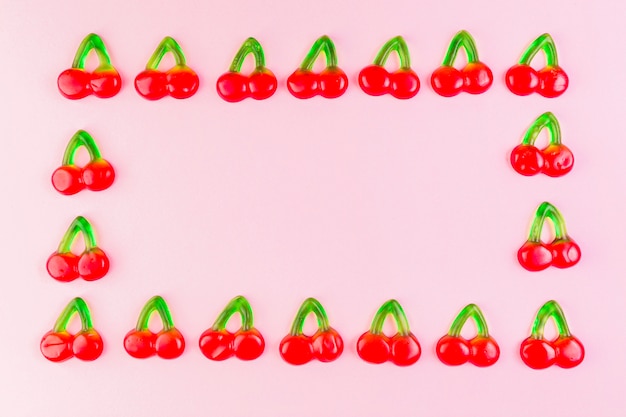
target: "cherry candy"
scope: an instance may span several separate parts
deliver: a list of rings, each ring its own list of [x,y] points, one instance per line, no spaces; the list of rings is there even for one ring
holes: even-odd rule
[[[359,75],[359,84],[364,92],[373,96],[377,96],[389,94],[398,99],[408,99],[413,97],[418,93],[420,86],[419,78],[410,66],[410,55],[405,41],[402,37],[397,36],[385,43],[378,53],[373,64],[364,68]],[[396,51],[400,61],[400,69],[390,74],[384,67],[390,53]]]
[[[462,30],[455,35],[451,41],[441,66],[435,70],[431,76],[431,85],[434,91],[440,95],[446,97],[453,97],[464,91],[471,94],[481,94],[488,90],[493,82],[493,76],[492,72],[488,66],[479,60],[476,44],[471,35],[466,31]],[[467,65],[461,70],[454,68],[453,65],[460,48],[464,49],[467,56]]]
[[[576,265],[580,259],[581,254],[580,247],[569,237],[567,233],[564,219],[560,212],[551,203],[545,202],[538,207],[530,230],[528,239],[518,251],[518,262],[526,269],[534,272],[544,270],[550,266],[554,266],[560,268],[566,268]],[[555,232],[555,236],[552,242],[548,244],[541,242],[541,233],[546,219],[550,220],[554,227]]]
[[[45,334],[40,343],[40,350],[45,358],[53,362],[61,362],[74,357],[84,361],[92,361],[98,358],[102,353],[104,344],[100,335],[93,327],[91,316],[88,306],[83,299],[78,297],[70,301],[58,318],[52,330]],[[75,314],[79,315],[81,323],[81,330],[74,335],[70,334],[66,329],[70,321]]]
[[[517,95],[524,96],[529,95],[535,92],[547,98],[554,98],[559,96],[565,92],[569,84],[569,79],[566,73],[558,64],[558,58],[556,48],[554,41],[550,35],[546,33],[534,40],[531,44],[524,52],[518,63],[510,68],[507,72],[505,78],[507,86],[511,92]],[[530,66],[532,60],[540,50],[544,52],[546,59],[546,66],[538,72]]]
[[[168,95],[177,99],[185,99],[194,95],[198,89],[199,85],[199,79],[195,71],[186,64],[186,59],[183,51],[179,44],[172,38],[168,36],[163,39],[156,49],[146,65],[146,69],[135,77],[135,89],[141,96],[149,100],[158,100]],[[175,65],[166,72],[158,70],[158,67],[165,54],[171,53],[175,60]]]
[[[298,311],[293,323],[289,334],[283,338],[280,344],[280,353],[282,358],[288,363],[295,365],[302,365],[307,363],[314,359],[324,362],[330,362],[335,360],[343,353],[343,341],[339,333],[330,326],[328,317],[322,305],[315,298],[308,298],[303,303]],[[311,313],[315,315],[318,321],[318,331],[312,336],[308,336],[303,334],[304,323],[307,316]]]
[[[532,176],[541,172],[551,177],[559,177],[567,174],[572,170],[574,162],[574,156],[570,149],[561,143],[561,129],[558,121],[552,112],[546,112],[539,116],[526,131],[521,144],[515,147],[511,153],[510,158],[512,167],[520,174],[526,176]],[[549,138],[549,144],[543,150],[539,150],[535,145],[536,140],[540,134],[545,128],[548,132]]]
[[[156,355],[164,359],[175,359],[183,354],[185,347],[185,341],[183,335],[176,329],[166,302],[161,296],[154,296],[146,303],[142,309],[135,328],[129,331],[124,338],[124,347],[127,353],[131,356],[138,359],[145,359]],[[162,330],[156,333],[152,332],[148,327],[149,322],[151,315],[155,312],[157,312],[162,322],[163,326]]]
[[[69,99],[75,100],[84,98],[92,94],[100,98],[109,98],[114,96],[120,91],[122,82],[119,74],[112,64],[106,46],[102,40],[98,35],[91,33],[84,38],[77,51],[71,68],[62,72],[57,79],[57,85],[60,92],[63,96]],[[85,70],[86,59],[91,50],[95,51],[99,60],[99,65],[91,74]]]
[[[348,85],[348,79],[345,73],[337,65],[337,54],[335,46],[331,39],[327,36],[321,36],[313,45],[298,69],[288,77],[287,84],[288,89],[293,96],[302,99],[307,99],[319,95],[326,98],[337,98],[344,94]],[[312,69],[315,62],[318,57],[324,51],[326,62],[326,68],[319,74],[314,73]]]
[[[531,332],[531,336],[524,340],[520,346],[520,355],[524,363],[532,369],[544,369],[554,365],[564,368],[571,368],[580,364],[583,360],[585,355],[585,351],[581,342],[575,337],[571,335],[567,321],[559,304],[556,301],[552,300],[545,303],[539,310],[534,321]],[[553,319],[556,325],[559,335],[552,341],[546,340],[543,334],[546,323],[549,318]]]
[[[238,102],[250,97],[256,100],[263,100],[269,98],[275,93],[277,86],[277,81],[275,76],[270,70],[265,67],[265,57],[263,49],[260,43],[255,39],[251,37],[246,40],[237,53],[234,58],[228,72],[219,77],[216,87],[218,93],[223,100],[230,102]],[[246,76],[240,73],[244,60],[249,54],[253,54],[255,61],[255,69],[250,75]]]
[[[261,334],[254,326],[252,309],[248,301],[242,296],[237,296],[229,302],[220,314],[211,328],[207,329],[200,337],[199,342],[200,349],[204,355],[209,359],[217,361],[225,360],[234,356],[242,360],[253,360],[259,357],[263,352],[265,348],[265,342]],[[242,323],[240,329],[233,334],[225,328],[229,320],[235,313],[239,313]]]
[[[389,361],[398,366],[409,366],[417,362],[421,355],[421,347],[416,337],[411,333],[407,317],[398,301],[392,299],[384,303],[377,312],[368,331],[361,335],[357,343],[357,353],[363,360],[370,363],[379,364]],[[396,323],[397,333],[391,338],[387,337],[382,331],[385,320],[390,314]]]
[[[63,195],[72,195],[77,193],[86,188],[93,191],[101,191],[110,187],[114,181],[115,177],[115,172],[112,166],[109,162],[102,158],[98,147],[92,136],[87,132],[83,130],[79,130],[72,137],[66,147],[63,157],[61,166],[55,170],[52,176],[52,183],[54,188]],[[75,158],[78,151],[81,147],[85,148],[89,154],[90,160],[84,167],[80,168],[75,163]]]
[[[80,215],[72,223],[69,227],[59,245],[58,249],[48,258],[47,265],[47,269],[51,277],[59,281],[68,282],[80,277],[88,281],[96,280],[105,276],[109,269],[109,261],[107,256],[97,245],[93,229],[89,221]],[[79,257],[71,252],[71,246],[79,233],[82,233],[85,243],[85,249]]]
[[[447,365],[456,366],[469,362],[476,366],[483,367],[491,366],[498,360],[500,353],[499,347],[495,340],[489,334],[487,324],[483,314],[477,305],[473,304],[469,304],[461,310],[452,324],[448,333],[439,340],[436,347],[437,355],[441,362]],[[477,331],[477,335],[473,338],[468,340],[461,336],[461,332],[466,322],[470,318],[474,321]]]

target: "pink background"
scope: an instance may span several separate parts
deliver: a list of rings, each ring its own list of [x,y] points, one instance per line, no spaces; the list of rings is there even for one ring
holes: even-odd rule
[[[544,1],[313,1],[69,1],[61,2],[0,0],[0,48],[4,53],[0,82],[4,111],[0,113],[3,261],[0,300],[5,335],[0,347],[0,415],[61,417],[69,412],[93,416],[360,416],[403,415],[509,417],[534,415],[615,416],[623,409],[626,333],[621,325],[624,315],[625,171],[623,167],[624,31],[622,2]],[[551,298],[561,302],[573,333],[584,342],[588,356],[579,368],[532,371],[521,362],[518,351],[539,306]],[[227,302],[238,293],[248,297],[267,342],[266,354],[254,362],[210,362],[198,351],[197,340]],[[382,302],[393,297],[401,302],[424,351],[419,363],[409,368],[368,365],[358,358],[354,345]],[[526,236],[534,209],[545,199],[556,205],[566,218],[569,234],[582,246],[583,258],[575,268],[533,274],[521,269],[514,255]],[[277,349],[304,297],[319,298],[347,344],[343,356],[334,363],[294,367],[282,362]],[[564,142],[576,155],[575,169],[564,178],[522,177],[511,169],[507,157],[533,119],[544,111],[553,111],[562,123]],[[60,284],[46,275],[45,262],[74,216],[89,217],[112,263],[111,272],[101,281]],[[70,65],[79,42],[90,32],[101,34],[124,81],[121,93],[112,99],[65,100],[57,91],[56,76]],[[95,325],[105,339],[105,353],[95,362],[48,363],[39,353],[39,342],[70,298],[83,296],[91,307]],[[202,80],[199,92],[189,100],[148,102],[135,93],[132,83],[161,39],[168,34],[178,40]],[[446,367],[437,360],[433,347],[461,308],[472,301],[481,306],[503,354],[492,368]],[[65,197],[55,192],[49,181],[69,139],[78,128],[90,131],[119,174],[111,190]],[[555,37],[561,63],[570,76],[571,88],[560,98],[516,97],[507,90],[502,77],[533,38],[546,31]],[[441,61],[450,38],[462,28],[475,36],[481,59],[493,69],[496,82],[486,94],[445,99],[433,93],[428,77]],[[122,338],[134,325],[142,305],[155,293],[165,297],[189,347],[176,361],[131,359],[123,350]],[[365,96],[355,78],[384,42],[399,33],[406,38],[423,89],[410,101]],[[268,65],[279,78],[279,91],[269,101],[228,104],[216,96],[215,83],[247,36],[256,36],[265,48]],[[299,101],[290,95],[283,84],[318,36],[331,35],[351,84],[341,99]]]

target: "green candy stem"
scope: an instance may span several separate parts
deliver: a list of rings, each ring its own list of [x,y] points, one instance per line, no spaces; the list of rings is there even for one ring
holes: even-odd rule
[[[451,41],[443,61],[442,66],[451,66],[453,65],[459,50],[462,47],[465,51],[468,63],[474,63],[479,61],[478,54],[475,42],[471,35],[467,31],[463,30],[455,35]]]
[[[79,297],[76,297],[67,305],[58,318],[53,328],[53,332],[58,333],[65,332],[68,325],[74,314],[78,313],[81,323],[81,329],[83,332],[92,329],[93,327],[90,311],[87,305],[83,299]]]
[[[548,319],[552,317],[556,325],[558,332],[561,337],[569,337],[571,334],[564,314],[559,304],[556,301],[552,300],[547,302],[541,307],[536,316],[532,328],[531,337],[535,339],[543,339],[544,329]]]
[[[182,50],[179,44],[171,37],[167,36],[160,43],[149,60],[146,66],[146,70],[156,70],[158,67],[165,54],[169,52],[173,55],[177,66],[186,66],[186,59]]]
[[[62,165],[66,166],[70,165],[74,165],[74,160],[77,152],[80,147],[85,147],[90,157],[90,162],[101,158],[101,155],[97,145],[91,135],[87,132],[83,130],[79,130],[71,138],[66,148],[63,156]]]
[[[549,137],[549,143],[552,145],[561,145],[561,132],[560,125],[554,114],[550,112],[546,112],[539,116],[531,125],[527,130],[522,141],[522,145],[534,145],[535,142],[540,133],[544,129],[548,129]]]
[[[318,324],[318,329],[321,331],[327,331],[330,327],[327,315],[322,305],[315,298],[308,298],[303,303],[298,311],[291,328],[290,334],[294,336],[298,336],[303,334],[303,330],[306,317],[311,313],[315,314]]]
[[[370,329],[370,333],[378,335],[382,333],[384,323],[388,315],[391,315],[396,323],[397,331],[400,335],[405,336],[410,335],[410,329],[407,317],[401,305],[394,299],[392,299],[387,301],[380,307],[373,320]]]
[[[383,45],[376,57],[373,64],[379,66],[384,66],[390,54],[395,51],[399,57],[401,69],[410,69],[410,56],[409,52],[408,47],[404,39],[400,36],[396,36]]]
[[[544,51],[546,59],[546,66],[550,66],[554,67],[558,66],[558,58],[555,44],[551,36],[547,33],[540,36],[535,40],[532,43],[525,51],[519,61],[519,64],[524,65],[529,65],[532,60],[539,51],[540,50]]]
[[[106,47],[103,41],[97,34],[91,33],[84,38],[77,51],[72,64],[72,68],[80,69],[84,69],[89,52],[93,49],[97,55],[100,63],[100,67],[111,67],[111,61]]]
[[[153,296],[144,306],[137,321],[136,330],[139,331],[143,331],[148,329],[149,322],[151,314],[155,311],[159,314],[163,325],[163,331],[167,331],[175,327],[167,304],[161,296]]]
[[[323,52],[326,59],[326,68],[332,68],[337,66],[337,54],[335,46],[332,40],[327,36],[325,35],[316,40],[300,66],[300,69],[305,70],[312,70],[315,62],[320,53]]]
[[[536,211],[529,235],[528,241],[532,242],[539,243],[541,239],[541,233],[545,222],[547,218],[550,219],[554,227],[555,235],[555,240],[567,238],[566,225],[563,217],[559,211],[550,202],[543,202]]]
[[[261,69],[265,68],[265,58],[263,49],[260,43],[254,38],[250,36],[243,44],[235,56],[229,69],[230,72],[240,72],[246,57],[251,53],[253,54],[255,60],[255,64],[257,69]]]
[[[251,307],[247,299],[242,296],[237,296],[230,301],[220,314],[213,325],[211,329],[218,331],[224,330],[229,320],[235,313],[239,313],[241,317],[241,328],[244,332],[254,327],[253,314]]]
[[[78,233],[82,233],[83,235],[85,247],[85,252],[97,246],[94,232],[92,226],[88,220],[81,216],[77,216],[70,225],[61,241],[57,250],[58,253],[67,253],[71,251],[71,247]]]
[[[473,304],[469,304],[461,310],[453,322],[449,330],[448,335],[455,337],[459,337],[464,326],[468,319],[472,318],[476,325],[477,335],[485,338],[489,337],[489,333],[487,324],[483,314],[477,305]]]

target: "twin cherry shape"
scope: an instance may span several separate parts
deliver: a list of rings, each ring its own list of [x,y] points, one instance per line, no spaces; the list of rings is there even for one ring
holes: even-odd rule
[[[548,202],[544,202],[538,207],[530,230],[528,239],[518,251],[518,261],[524,268],[530,271],[540,271],[552,266],[563,269],[571,267],[575,265],[579,262],[581,255],[581,251],[578,245],[567,233],[564,218],[554,205]],[[549,243],[543,243],[541,240],[541,235],[544,224],[549,219],[552,224],[554,229],[554,239]]]
[[[70,282],[80,277],[87,281],[95,281],[105,276],[109,269],[109,259],[103,250],[98,247],[93,229],[88,220],[79,215],[70,225],[59,245],[58,249],[48,258],[46,266],[48,272],[52,278],[62,282]],[[84,237],[84,249],[80,256],[74,254],[71,250],[74,241],[79,233]]]
[[[510,156],[510,162],[515,171],[524,176],[533,176],[539,173],[543,173],[551,177],[559,177],[568,173],[572,170],[574,162],[574,157],[572,151],[567,147],[561,143],[561,133],[560,124],[552,112],[546,112],[538,117],[527,130],[521,144],[514,148]],[[543,129],[547,129],[549,136],[549,144],[543,149],[538,149],[535,145],[536,140]]]
[[[121,78],[111,63],[106,47],[98,35],[90,33],[79,46],[71,68],[61,73],[57,82],[60,92],[67,98],[80,99],[92,94],[103,99],[116,95],[121,87]],[[199,76],[188,66],[180,45],[172,37],[165,37],[149,60],[144,71],[135,77],[135,89],[143,97],[150,100],[157,100],[169,95],[178,99],[188,98],[195,94],[199,86]],[[475,41],[467,31],[460,31],[452,38],[441,67],[433,72],[430,82],[434,91],[443,97],[452,97],[462,92],[480,94],[488,90],[493,82],[493,74],[489,67],[479,60]],[[506,84],[515,95],[526,95],[536,92],[546,97],[558,97],[568,88],[568,76],[558,64],[555,44],[550,35],[544,34],[535,40],[524,53],[518,64],[509,69],[506,76]],[[420,89],[420,81],[417,75],[411,68],[408,48],[403,38],[398,36],[388,41],[377,54],[373,64],[365,68],[359,73],[358,82],[364,92],[373,96],[389,94],[398,99],[408,99],[414,97]],[[298,69],[287,78],[287,87],[291,94],[299,99],[308,99],[318,95],[327,98],[337,98],[344,94],[348,85],[348,77],[338,65],[335,45],[327,35],[316,40]],[[248,38],[237,53],[228,71],[219,78],[216,85],[219,96],[227,102],[238,102],[248,98],[263,100],[272,96],[277,88],[277,77],[266,67],[263,48],[255,38]],[[87,56],[92,48],[97,54],[101,64],[91,73],[84,69]],[[546,54],[546,66],[539,71],[532,68],[529,63],[541,49]],[[391,52],[397,52],[401,68],[391,73],[384,66]],[[173,53],[175,66],[165,72],[157,69],[165,53]],[[243,63],[248,54],[253,54],[256,68],[248,75],[240,74]],[[467,64],[461,71],[453,66],[460,47],[466,51]],[[320,74],[313,71],[314,63],[322,52],[325,56],[326,67]]]
[[[530,336],[521,344],[520,354],[525,364],[534,369],[543,369],[555,364],[564,368],[571,368],[581,363],[585,355],[582,343],[571,334],[561,307],[554,301],[549,301],[541,307],[535,318]],[[257,359],[265,350],[265,339],[254,326],[251,306],[244,297],[238,296],[230,301],[210,328],[200,335],[199,347],[204,356],[215,361],[222,361],[234,357],[247,361]],[[357,353],[364,361],[375,364],[390,362],[398,366],[409,366],[417,362],[421,355],[420,343],[410,329],[404,310],[396,300],[389,300],[382,305],[376,314],[369,330],[360,336],[357,343]],[[303,365],[314,359],[323,362],[332,362],[343,353],[344,343],[339,333],[330,326],[325,310],[315,298],[309,298],[301,305],[289,333],[280,343],[280,356],[291,365]],[[478,305],[469,304],[457,315],[448,332],[436,344],[436,354],[443,364],[454,366],[470,363],[479,367],[487,367],[496,363],[500,355],[499,345],[489,334],[486,321]],[[97,359],[103,351],[103,340],[93,326],[89,309],[82,298],[75,298],[64,309],[52,329],[43,336],[40,345],[41,352],[49,361],[60,362],[75,357],[88,362]],[[166,302],[161,296],[154,296],[143,306],[136,327],[128,332],[123,340],[124,348],[131,357],[144,359],[155,356],[165,359],[176,359],[185,351],[185,338],[176,328]],[[543,332],[548,318],[553,318],[559,333],[558,337],[551,341],[544,339]],[[318,329],[313,336],[304,335],[303,328],[308,314],[314,314],[318,322]],[[469,340],[461,336],[461,331],[470,318],[475,322],[477,335]],[[396,322],[397,333],[392,338],[383,333],[383,327],[388,315]],[[66,329],[74,314],[79,314],[82,330],[72,335]],[[241,318],[241,327],[234,334],[226,329],[228,321],[237,312]],[[162,329],[156,333],[149,329],[149,321],[155,311],[162,321]]]

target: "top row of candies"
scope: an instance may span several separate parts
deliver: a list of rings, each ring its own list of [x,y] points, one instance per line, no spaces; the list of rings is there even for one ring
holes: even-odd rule
[[[102,98],[114,97],[120,90],[122,83],[120,75],[113,65],[106,47],[101,38],[95,34],[89,34],[82,42],[77,51],[71,68],[64,71],[58,76],[58,87],[62,95],[70,99],[81,99],[90,95]],[[147,100],[157,100],[167,96],[179,99],[189,98],[195,94],[199,86],[199,77],[187,63],[181,47],[172,37],[165,37],[150,58],[144,71],[137,75],[134,82],[136,91]],[[549,34],[543,34],[533,41],[523,53],[517,64],[508,69],[505,78],[507,88],[516,95],[525,96],[535,92],[545,97],[552,98],[560,96],[568,87],[568,76],[559,65],[554,41]],[[467,31],[460,31],[452,38],[441,66],[431,74],[430,83],[436,93],[445,97],[455,96],[461,92],[480,94],[488,90],[493,82],[493,74],[490,68],[479,59],[475,41]],[[369,95],[376,96],[388,94],[399,99],[408,99],[414,97],[420,89],[420,79],[411,68],[409,50],[404,39],[398,35],[385,43],[376,56],[373,63],[360,71],[358,81],[362,90]],[[300,65],[287,79],[287,88],[294,97],[301,99],[308,99],[318,95],[327,98],[337,98],[344,94],[348,86],[348,76],[338,67],[337,53],[334,43],[327,35],[317,39]],[[254,38],[248,38],[236,54],[228,71],[219,77],[216,84],[218,95],[227,102],[238,102],[248,98],[263,100],[273,96],[278,86],[276,77],[265,65],[264,51],[260,43]],[[85,65],[88,55],[93,49],[97,55],[100,65],[92,72],[85,71]],[[531,67],[530,63],[539,51],[544,51],[546,66],[538,71]],[[176,65],[166,71],[160,71],[158,67],[166,53],[172,53]],[[392,51],[398,55],[399,69],[391,73],[384,67]],[[249,54],[254,56],[255,68],[248,76],[241,73],[242,65]],[[453,66],[460,48],[466,52],[467,64],[460,70]],[[326,68],[318,73],[313,71],[314,64],[322,52],[325,56]]]

